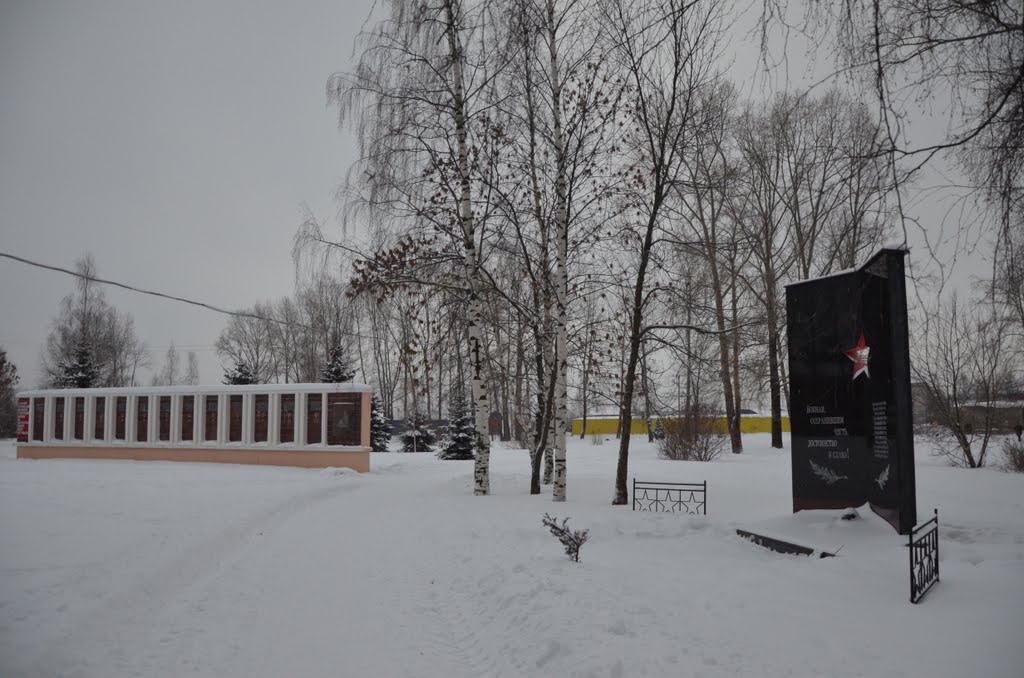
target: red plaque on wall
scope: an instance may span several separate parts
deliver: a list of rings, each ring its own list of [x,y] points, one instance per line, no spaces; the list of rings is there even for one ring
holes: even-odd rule
[[[17,442],[28,442],[29,436],[30,398],[19,398],[17,412]]]

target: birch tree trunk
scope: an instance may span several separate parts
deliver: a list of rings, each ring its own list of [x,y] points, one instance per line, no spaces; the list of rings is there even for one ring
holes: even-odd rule
[[[553,301],[550,280],[550,224],[543,207],[538,142],[538,108],[534,97],[535,88],[531,66],[525,63],[523,71],[528,139],[528,153],[532,207],[538,230],[538,248],[536,268],[527,265],[534,311],[529,320],[535,343],[536,399],[531,446],[531,494],[540,494],[542,466],[544,474],[543,483],[552,483],[553,467],[553,451],[551,447],[551,408],[548,402],[552,375],[548,373],[550,333]],[[531,52],[533,48],[531,22],[526,19],[522,34],[524,52]],[[523,255],[526,262],[530,262],[530,256],[524,247]]]
[[[567,409],[567,343],[568,339],[567,320],[568,275],[567,270],[568,228],[567,193],[565,145],[563,136],[561,103],[562,87],[559,63],[554,0],[547,0],[547,22],[550,63],[550,74],[552,101],[553,139],[556,167],[555,187],[556,215],[555,310],[555,394],[553,425],[554,429],[554,477],[553,500],[560,503],[566,501],[566,431]]]
[[[545,447],[544,458],[543,483],[550,486],[554,481],[554,441],[555,435],[553,417],[548,421],[548,443]]]
[[[463,257],[468,295],[467,312],[469,366],[476,433],[474,473],[474,495],[489,495],[489,465],[490,439],[488,433],[489,404],[488,387],[484,372],[483,337],[482,327],[484,310],[480,295],[484,285],[476,246],[470,177],[467,120],[462,68],[463,54],[456,30],[454,3],[450,1],[445,4],[447,24],[446,31],[452,66],[452,101],[455,126],[460,187],[459,217],[463,239]]]

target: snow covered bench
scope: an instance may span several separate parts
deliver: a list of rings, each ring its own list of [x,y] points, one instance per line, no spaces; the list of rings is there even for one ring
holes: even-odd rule
[[[634,478],[633,485],[633,510],[661,512],[682,513],[693,515],[706,515],[706,499],[707,483],[676,483],[639,481]]]

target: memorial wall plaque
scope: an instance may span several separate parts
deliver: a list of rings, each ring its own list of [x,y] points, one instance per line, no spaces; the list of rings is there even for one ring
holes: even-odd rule
[[[18,443],[23,443],[28,442],[29,438],[30,402],[29,398],[18,398],[17,405],[17,429],[16,434]]]
[[[869,503],[872,509],[905,535],[916,522],[907,324],[903,250],[884,249],[860,269],[787,286],[787,296],[793,501],[793,510],[847,508]]]

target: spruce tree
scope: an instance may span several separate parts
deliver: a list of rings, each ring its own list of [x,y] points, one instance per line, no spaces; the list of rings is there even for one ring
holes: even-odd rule
[[[385,414],[381,403],[377,396],[373,395],[371,399],[371,447],[374,452],[387,452],[392,435],[392,422]]]
[[[454,388],[449,401],[449,421],[443,433],[439,451],[437,457],[447,460],[468,460],[474,458],[474,444],[476,433],[475,423],[469,414],[465,394],[462,388]]]
[[[17,412],[17,405],[16,386],[19,380],[15,365],[8,360],[5,349],[0,348],[0,438],[12,437],[16,434]]]
[[[403,452],[433,452],[433,446],[437,441],[436,435],[429,425],[428,420],[425,415],[419,412],[414,412],[407,418],[405,431],[401,434]]]
[[[91,344],[83,337],[79,337],[76,341],[72,354],[67,359],[60,363],[60,372],[56,384],[61,388],[92,388],[98,385],[99,377],[99,371]]]
[[[324,383],[344,383],[353,381],[355,373],[350,361],[347,350],[343,347],[339,341],[334,340],[328,352],[327,360],[321,371],[320,377],[320,381]]]
[[[233,368],[225,371],[224,383],[228,385],[241,385],[254,384],[258,383],[252,371],[244,361],[238,361]]]

